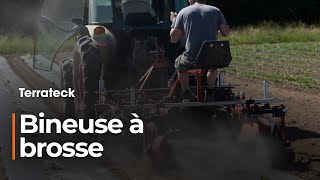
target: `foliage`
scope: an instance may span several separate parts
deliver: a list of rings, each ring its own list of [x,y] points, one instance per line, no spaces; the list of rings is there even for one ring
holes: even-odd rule
[[[267,43],[263,44],[253,44],[235,45],[231,47],[233,56],[233,61],[227,71],[228,73],[242,77],[256,79],[267,79],[275,83],[290,85],[300,88],[305,88],[320,91],[320,75],[318,71],[320,67],[320,57],[318,56],[320,53],[320,42],[288,42],[286,43],[275,43],[271,44]]]
[[[303,0],[305,1],[297,0],[239,0],[236,1],[232,0],[207,0],[209,4],[214,5],[221,9],[230,25],[239,25],[256,24],[260,22],[265,20],[278,22],[282,23],[295,22],[302,21],[311,24],[320,22],[320,0]]]
[[[230,67],[226,69],[228,73],[246,78],[261,79],[267,79],[275,83],[290,85],[301,88],[305,88],[313,90],[320,91],[320,75],[318,71],[320,68],[320,26],[307,26],[301,23],[297,24],[280,25],[269,22],[254,26],[241,27],[233,30],[230,38],[232,55],[233,55],[233,61]],[[33,54],[33,38],[15,33],[0,35],[0,54]],[[75,37],[71,37],[60,50],[64,52],[72,51]]]
[[[272,22],[264,22],[256,26],[245,26],[233,29],[230,37],[228,37],[232,44],[260,44],[267,43],[290,42],[313,42],[320,41],[320,25],[314,25],[310,26],[303,23],[294,23],[290,24],[282,25]]]
[[[33,54],[34,52],[34,38],[30,36],[26,36],[16,33],[9,33],[11,34],[0,35],[0,54],[6,54],[4,55],[11,54]],[[43,45],[44,42],[38,42],[39,44],[38,45],[42,52],[51,52],[49,53],[55,52],[56,47],[58,46],[54,39],[51,40],[46,42],[50,42],[50,46],[47,46]],[[75,37],[72,37],[66,41],[60,49],[65,52],[68,51],[72,51],[74,47],[75,39]],[[41,47],[45,47],[46,49],[41,48]]]
[[[10,34],[0,35],[0,54],[21,54],[32,53],[33,51],[33,46],[34,42],[32,37],[28,36],[24,36],[20,34],[16,33],[12,33]]]

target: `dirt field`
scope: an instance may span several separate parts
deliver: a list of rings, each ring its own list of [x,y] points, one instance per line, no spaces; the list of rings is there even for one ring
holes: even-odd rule
[[[290,162],[288,162],[288,166],[278,170],[282,172],[296,176],[302,179],[311,180],[320,180],[320,117],[317,115],[320,114],[320,110],[318,107],[320,104],[320,99],[319,94],[308,91],[298,90],[295,88],[290,89],[270,83],[269,89],[271,97],[284,98],[286,99],[285,105],[289,110],[286,117],[288,137],[291,143],[290,149],[294,152],[294,159]],[[226,82],[233,84],[237,84],[241,85],[235,90],[243,90],[246,92],[247,98],[253,97],[254,98],[263,98],[263,82],[259,80],[241,79],[228,74]],[[122,166],[130,169],[129,174],[139,178],[148,179],[151,177],[154,179],[165,180],[169,177],[178,177],[171,174],[164,177],[157,176],[152,173],[147,175],[143,173],[148,172],[147,168],[142,169],[136,168],[131,168],[127,165]],[[263,158],[257,161],[262,164],[258,164],[254,167],[250,167],[256,170],[259,166],[263,166],[268,159]],[[246,162],[239,166],[234,162],[231,166],[241,167],[242,166],[247,167]],[[231,160],[236,154],[232,154],[230,149],[226,152],[231,152],[228,156]],[[243,156],[247,156],[245,152],[241,151]],[[259,159],[260,154],[259,154],[254,158]],[[184,157],[193,158],[188,156],[178,155]],[[187,147],[186,143],[185,145],[181,145],[181,147]],[[241,162],[242,158],[236,160]],[[133,167],[138,167],[135,165],[130,165]],[[213,148],[221,148],[217,146]],[[123,159],[128,160],[129,157]],[[184,177],[178,179],[186,179]],[[217,157],[219,162],[220,157]],[[231,147],[238,148],[231,145]],[[191,145],[190,148],[194,148]],[[241,147],[240,150],[244,150]]]
[[[273,97],[285,98],[286,100],[285,105],[288,107],[289,111],[286,118],[288,127],[288,136],[292,143],[292,149],[295,153],[295,159],[284,171],[290,174],[293,174],[303,179],[320,180],[320,116],[317,115],[320,114],[320,100],[319,93],[312,93],[302,90],[283,88],[284,87],[279,88],[279,85],[274,85],[270,84],[270,96]],[[248,99],[250,97],[257,98],[262,97],[263,93],[263,83],[259,80],[240,79],[234,76],[228,76],[225,82],[229,82],[233,84],[240,84],[239,90],[245,90]],[[18,57],[8,57],[9,61],[13,61],[9,65],[16,66],[21,66],[16,64],[18,62]],[[27,69],[28,71],[23,70],[22,72],[31,73],[30,69]],[[20,73],[17,75],[26,76]],[[47,104],[53,104],[52,102]],[[2,178],[0,173],[0,179]],[[0,168],[0,172],[1,172],[1,165]]]
[[[0,180],[7,180],[5,168],[3,164],[3,161],[1,155],[1,146],[0,148]]]
[[[6,56],[7,60],[8,58],[8,63],[15,73],[25,81],[28,85],[34,89],[43,89],[56,88],[56,86],[52,84],[42,77],[35,73],[34,73],[33,69],[29,67],[23,62],[19,56]],[[52,111],[53,112],[61,113],[62,110],[60,102],[62,102],[58,99],[52,98],[43,99],[44,101],[47,105]]]
[[[296,175],[303,179],[320,180],[320,107],[319,109],[320,101],[319,94],[314,93],[314,94],[293,90],[283,88],[279,88],[273,85],[270,85],[270,96],[273,97],[285,98],[286,102],[284,103],[289,110],[286,117],[288,136],[292,144],[292,148],[295,153],[295,160],[291,164],[286,171]],[[240,89],[245,91],[248,96],[259,97],[263,97],[263,85],[262,81],[241,79],[229,76],[226,81],[235,84],[241,84]]]

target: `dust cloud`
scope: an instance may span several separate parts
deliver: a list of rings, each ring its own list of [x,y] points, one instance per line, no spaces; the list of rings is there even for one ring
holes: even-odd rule
[[[25,3],[19,3],[15,1],[13,1],[5,0],[0,2],[0,34],[10,33],[14,32],[16,33],[29,34],[35,31],[35,21],[39,9],[39,5],[36,3],[31,3],[35,1],[30,1],[30,3],[29,4]]]
[[[173,149],[174,158],[177,163],[178,172],[185,179],[239,179],[258,179],[262,176],[268,175],[268,173],[271,167],[271,163],[272,156],[270,147],[268,147],[266,142],[261,139],[251,140],[245,143],[238,142],[226,138],[220,137],[222,139],[216,140],[206,141],[192,138],[184,140],[180,142],[174,142]]]
[[[179,121],[181,125],[175,127],[183,126],[182,134],[182,138],[172,139],[168,141],[172,149],[172,154],[174,167],[166,173],[174,179],[217,179],[221,180],[238,179],[256,180],[262,177],[267,177],[274,167],[278,167],[282,162],[286,154],[283,153],[281,143],[269,137],[263,137],[257,136],[253,137],[241,138],[239,134],[242,124],[237,121],[233,122],[226,117],[219,118],[211,116],[206,117],[202,115],[197,115],[191,112],[191,114],[186,113],[185,115],[179,118],[175,117],[170,120]]]
[[[18,33],[27,35],[31,35],[36,31],[39,20],[40,15],[52,18],[54,20],[59,20],[70,21],[74,17],[81,17],[84,4],[84,0],[70,0],[66,1],[60,0],[45,0],[41,1],[39,0],[17,1],[2,0],[0,3],[0,34],[14,33]]]

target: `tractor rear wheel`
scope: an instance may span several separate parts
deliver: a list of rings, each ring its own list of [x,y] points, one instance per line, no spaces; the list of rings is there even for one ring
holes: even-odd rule
[[[79,72],[79,79],[78,83],[81,87],[80,89],[83,93],[83,98],[85,118],[94,118],[95,116],[95,105],[97,102],[99,97],[97,93],[99,90],[99,81],[101,77],[102,69],[103,66],[101,60],[100,52],[98,48],[94,46],[90,37],[82,37],[86,39],[87,40],[80,39],[84,43],[79,43],[81,52],[80,53],[80,65],[78,70]]]
[[[65,90],[66,90],[69,88],[73,89],[74,88],[73,75],[73,63],[71,59],[69,58],[65,58],[61,60],[61,88]],[[75,116],[74,98],[65,98],[65,100],[64,113],[66,117],[74,118]]]

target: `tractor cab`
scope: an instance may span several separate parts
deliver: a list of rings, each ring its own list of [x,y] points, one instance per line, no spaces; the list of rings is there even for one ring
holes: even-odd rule
[[[153,36],[163,40],[169,38],[169,32],[171,28],[170,12],[172,11],[177,12],[188,5],[187,0],[114,0],[115,6],[115,18],[118,19],[114,21],[114,28],[119,28],[123,31],[131,34],[134,36],[140,35],[138,36],[144,35],[144,37],[148,37]]]
[[[121,11],[116,11],[121,14],[122,14],[122,20],[123,20],[125,24],[132,26],[139,26],[155,24],[157,23],[157,17],[155,12],[153,8],[150,3],[151,2],[146,1],[128,0],[121,0],[121,4],[120,5]],[[115,7],[119,8],[119,5]]]
[[[168,81],[174,72],[173,63],[176,58],[183,48],[178,44],[171,44],[169,34],[171,28],[170,11],[178,12],[189,4],[187,0],[71,0],[67,2],[60,0],[54,1],[44,0],[41,15],[39,19],[39,27],[36,37],[34,63],[34,68],[50,71],[54,65],[53,60],[56,56],[57,52],[64,43],[68,46],[73,41],[66,41],[77,34],[73,59],[76,63],[77,68],[83,62],[80,59],[85,55],[85,51],[91,43],[98,48],[99,55],[96,55],[101,63],[102,70],[94,71],[104,73],[96,75],[97,82],[100,77],[104,76],[105,86],[112,90],[129,88],[132,86],[139,89],[153,88],[168,88]],[[124,83],[120,85],[112,79],[116,76],[120,76],[124,79]],[[161,75],[157,75],[156,71],[162,71]],[[196,73],[190,74],[194,76],[200,76]],[[229,46],[225,46],[227,52]],[[201,89],[199,84],[198,80],[198,88]],[[200,72],[198,67],[196,72]],[[204,73],[200,73],[202,77]]]
[[[104,37],[114,42],[120,41],[112,36],[119,36],[121,40],[121,34],[126,33],[133,33],[137,32],[146,34],[146,36],[153,35],[157,36],[161,35],[168,38],[168,34],[164,34],[169,32],[171,23],[170,18],[170,11],[174,11],[178,12],[189,4],[187,0],[140,0],[150,4],[156,14],[156,21],[149,19],[150,15],[141,13],[131,14],[127,22],[123,19],[123,15],[121,5],[128,0],[67,0],[69,1],[59,0],[52,1],[48,0],[42,0],[42,7],[38,21],[38,26],[35,39],[34,58],[34,68],[47,71],[51,71],[54,65],[53,61],[62,45],[72,44],[68,40],[76,34],[79,35],[87,35],[94,40],[94,31],[96,27],[102,27],[106,30],[101,31],[101,29],[96,31],[106,33],[108,35]],[[137,22],[129,22],[133,19],[138,20]],[[146,19],[145,23],[143,23],[143,19]]]

